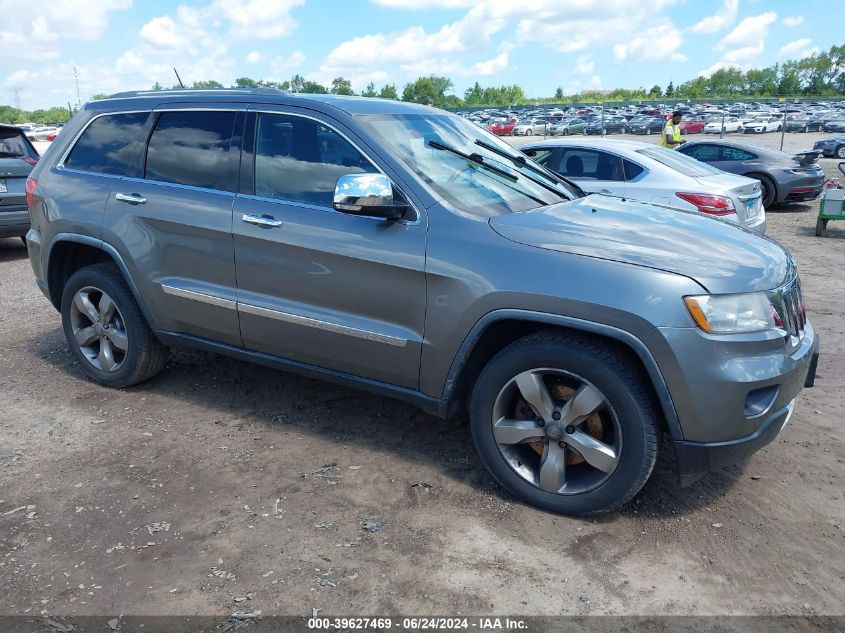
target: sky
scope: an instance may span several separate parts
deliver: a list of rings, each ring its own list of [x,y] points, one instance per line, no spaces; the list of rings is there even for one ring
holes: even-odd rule
[[[457,95],[477,81],[483,86],[519,83],[530,97],[552,96],[559,86],[569,95],[588,89],[638,88],[678,83],[725,66],[762,67],[845,43],[841,28],[845,12],[834,10],[838,0],[463,0],[188,0],[180,3],[157,0],[0,0],[0,103],[31,109],[78,102],[73,67],[77,69],[81,102],[96,94],[150,88],[156,81],[167,87],[175,83],[174,65],[185,83],[212,78],[229,86],[237,76],[284,81],[296,73],[327,85],[338,75],[349,79],[357,92],[373,81],[377,88],[388,82],[401,86],[421,75],[438,74],[452,78]]]

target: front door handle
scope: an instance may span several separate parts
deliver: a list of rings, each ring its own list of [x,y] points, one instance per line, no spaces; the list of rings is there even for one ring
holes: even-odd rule
[[[124,202],[131,204],[144,204],[148,201],[144,197],[139,194],[135,193],[126,194],[124,193],[116,193],[115,196],[116,200]]]
[[[249,214],[244,214],[241,221],[265,228],[273,228],[282,226],[283,222],[268,214],[257,215]]]

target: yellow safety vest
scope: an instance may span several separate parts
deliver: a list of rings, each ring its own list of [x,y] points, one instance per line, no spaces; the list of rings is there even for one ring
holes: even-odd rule
[[[675,125],[671,118],[670,118],[664,127],[661,137],[661,146],[669,148],[670,147],[674,147],[667,144],[666,139],[667,132],[671,132],[673,141],[678,144],[681,140],[681,133],[679,125]]]

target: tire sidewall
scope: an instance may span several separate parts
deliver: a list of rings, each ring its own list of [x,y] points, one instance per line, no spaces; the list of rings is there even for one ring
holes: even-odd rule
[[[139,371],[140,354],[138,348],[138,342],[142,335],[141,329],[145,324],[139,322],[134,304],[134,299],[123,286],[116,284],[112,279],[91,267],[80,270],[73,274],[64,287],[61,304],[61,313],[62,327],[70,349],[86,373],[98,382],[111,386],[120,386],[131,381]],[[104,372],[93,366],[84,355],[75,341],[70,316],[70,307],[76,292],[87,285],[106,292],[111,298],[123,318],[128,344],[124,362],[120,369],[114,372]]]
[[[632,496],[631,489],[640,480],[643,468],[653,469],[655,455],[649,455],[645,421],[639,403],[620,377],[618,371],[600,357],[581,349],[560,344],[540,344],[528,346],[494,358],[480,376],[472,395],[470,409],[470,427],[476,447],[482,459],[497,481],[511,493],[530,504],[555,512],[570,514],[592,514],[614,508]],[[529,483],[513,471],[503,457],[493,436],[492,411],[496,398],[505,384],[520,372],[543,367],[558,368],[580,376],[602,391],[616,413],[622,432],[622,454],[616,469],[606,481],[588,492],[572,495],[559,495],[543,491]],[[651,464],[643,465],[650,459]]]

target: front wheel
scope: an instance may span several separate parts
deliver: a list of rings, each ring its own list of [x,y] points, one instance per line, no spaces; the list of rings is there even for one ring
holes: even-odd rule
[[[480,457],[497,481],[516,497],[532,505],[554,512],[577,515],[597,514],[618,508],[634,497],[648,479],[656,462],[660,420],[640,369],[602,343],[558,333],[544,333],[520,339],[497,354],[483,370],[474,387],[470,405],[471,432]]]
[[[80,269],[72,275],[64,287],[61,305],[62,322],[64,333],[71,350],[86,373],[97,382],[114,387],[127,387],[144,381],[154,376],[164,367],[168,351],[153,334],[121,273],[111,264],[97,264]]]
[[[835,153],[837,158],[844,159],[845,159],[845,145],[840,145],[837,149]]]

